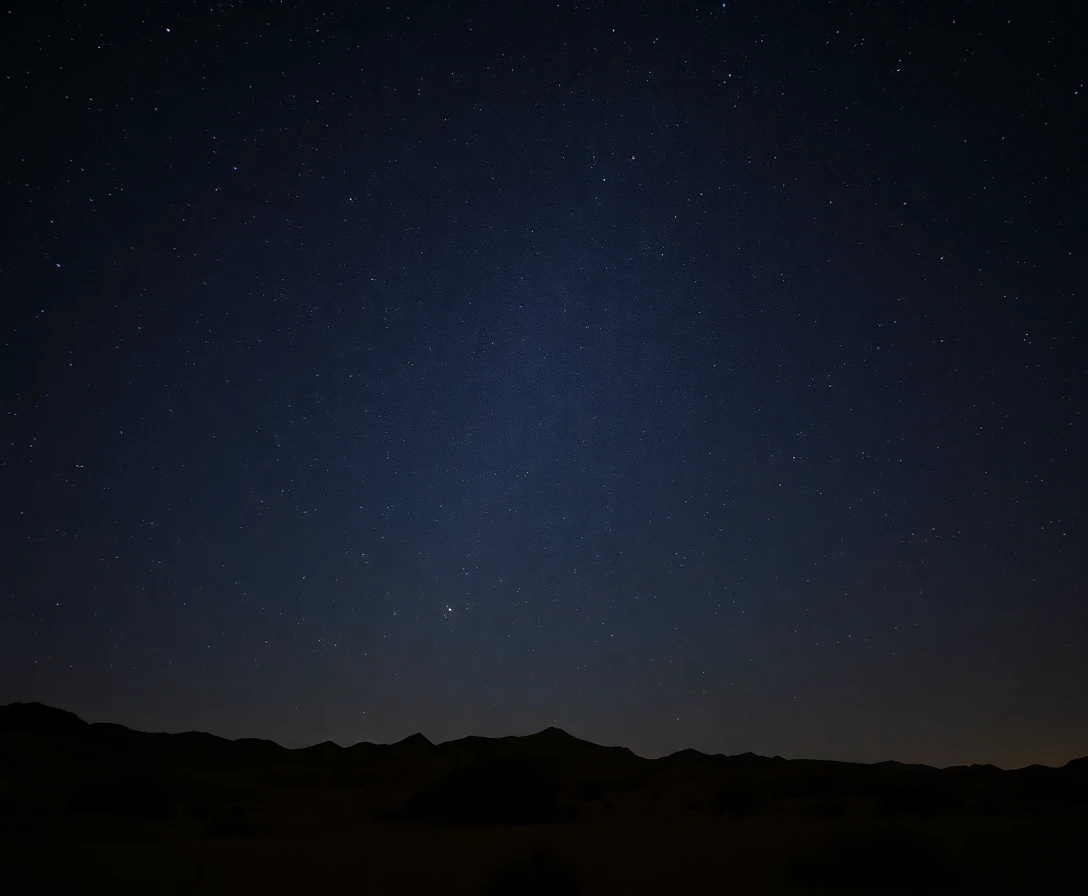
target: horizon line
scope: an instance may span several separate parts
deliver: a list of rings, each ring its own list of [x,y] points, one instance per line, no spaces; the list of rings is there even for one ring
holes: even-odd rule
[[[578,742],[602,749],[623,749],[642,761],[655,762],[668,759],[683,753],[694,753],[707,758],[724,758],[753,757],[771,762],[811,762],[869,766],[892,764],[910,768],[924,768],[938,771],[971,768],[991,768],[1003,771],[1015,771],[1034,768],[1061,769],[1088,756],[1075,756],[1062,765],[1049,765],[1038,763],[1009,767],[991,763],[959,763],[943,766],[889,759],[870,761],[797,757],[785,757],[777,753],[770,756],[749,750],[738,753],[708,752],[692,747],[686,747],[656,756],[645,756],[622,744],[603,744],[580,737],[555,724],[524,734],[512,734],[492,736],[471,734],[439,741],[433,740],[421,731],[417,731],[396,740],[387,742],[362,740],[347,744],[342,744],[329,738],[300,746],[290,747],[270,738],[257,736],[229,737],[200,729],[166,730],[149,731],[110,721],[89,721],[75,712],[38,701],[14,701],[0,705],[0,711],[14,707],[34,707],[72,717],[87,726],[114,726],[139,734],[173,736],[192,734],[207,736],[230,743],[253,741],[272,744],[280,749],[292,752],[302,751],[329,744],[341,750],[348,750],[360,746],[393,747],[417,737],[436,748],[470,739],[494,741],[535,737],[554,731]]]

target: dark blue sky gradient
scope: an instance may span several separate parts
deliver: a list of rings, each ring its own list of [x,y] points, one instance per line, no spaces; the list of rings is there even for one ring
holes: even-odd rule
[[[1088,604],[1085,599],[1085,78],[1084,15],[1019,5],[910,3],[462,4],[166,4],[114,11],[64,3],[16,4],[3,23],[2,239],[0,701],[36,699],[136,727],[272,737],[287,744],[524,733],[550,725],[652,756],[682,748],[865,760],[1055,764],[1088,752]]]

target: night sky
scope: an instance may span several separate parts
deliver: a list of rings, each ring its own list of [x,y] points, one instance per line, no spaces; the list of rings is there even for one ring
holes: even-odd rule
[[[288,744],[523,734],[551,725],[651,756],[683,748],[871,761],[1059,763],[1088,752],[1086,209],[1088,203],[1087,16],[1075,5],[972,3],[242,3],[17,3],[0,11],[0,400],[0,701],[37,700],[139,728],[263,736]]]

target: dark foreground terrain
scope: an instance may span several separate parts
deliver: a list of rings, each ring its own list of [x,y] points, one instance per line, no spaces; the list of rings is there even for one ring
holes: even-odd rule
[[[262,740],[229,741],[205,733],[147,734],[111,724],[89,724],[69,713],[38,704],[0,706],[0,888],[3,892],[280,893],[395,893],[976,892],[1088,892],[1088,757],[1058,768],[1036,766],[1007,772],[986,765],[943,769],[886,763],[871,765],[687,752],[647,761],[620,747],[600,747],[551,729],[523,738],[471,738],[435,745],[418,735],[392,745],[327,743],[292,751]]]

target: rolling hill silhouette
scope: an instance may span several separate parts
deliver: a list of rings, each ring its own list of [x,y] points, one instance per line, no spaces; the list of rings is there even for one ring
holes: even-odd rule
[[[945,847],[960,830],[976,830],[979,844],[1003,831],[1019,831],[1008,855],[1042,855],[1043,844],[1088,833],[1088,756],[1055,768],[1039,766],[1010,770],[980,765],[941,768],[891,761],[867,764],[704,753],[689,748],[658,759],[645,759],[624,747],[596,745],[553,727],[526,736],[474,737],[434,744],[420,733],[391,744],[360,743],[345,747],[329,741],[294,750],[257,737],[232,740],[201,732],[148,733],[112,723],[88,723],[71,712],[35,703],[0,705],[0,834],[30,850],[47,843],[97,843],[108,851],[127,838],[174,837],[189,843],[214,843],[226,837],[266,851],[288,838],[339,837],[359,828],[372,840],[392,843],[390,857],[426,831],[486,853],[483,843],[517,842],[524,855],[495,872],[508,892],[531,892],[525,878],[559,880],[557,892],[574,892],[566,850],[586,850],[579,874],[593,880],[600,845],[666,826],[672,849],[726,834],[767,855],[790,854],[783,877],[833,887],[862,884],[927,886],[955,880],[968,862]],[[564,831],[554,854],[527,850],[547,830]],[[385,889],[406,889],[390,866]],[[627,889],[636,891],[651,878],[632,874]],[[426,864],[410,872],[436,885]],[[1078,869],[1076,848],[1069,847],[1069,874]],[[500,830],[481,841],[469,830]],[[33,830],[48,831],[48,839],[34,840]]]
[[[484,767],[519,768],[551,780],[559,791],[630,793],[642,787],[689,790],[694,780],[701,786],[724,783],[759,790],[770,800],[785,800],[814,795],[878,799],[888,791],[940,789],[958,800],[969,799],[982,781],[992,789],[991,796],[1012,799],[1018,794],[1046,793],[1046,799],[1080,801],[1084,797],[1083,780],[1088,774],[1088,757],[1072,760],[1060,769],[1037,765],[1009,771],[986,765],[956,766],[943,769],[894,761],[865,764],[816,760],[791,760],[748,753],[725,755],[686,749],[658,759],[644,759],[625,747],[597,745],[552,726],[531,735],[491,738],[471,736],[436,744],[418,732],[390,745],[364,742],[345,747],[328,741],[292,750],[259,738],[228,739],[195,730],[174,734],[142,732],[113,723],[88,723],[71,712],[37,703],[15,703],[0,707],[0,739],[5,759],[22,762],[30,768],[47,763],[49,770],[63,776],[81,770],[85,761],[101,772],[119,764],[134,768],[152,768],[169,778],[172,766],[181,763],[208,776],[244,765],[250,777],[258,769],[267,779],[282,775],[298,782],[310,773],[315,781],[364,781],[376,769],[390,782],[417,793],[453,776]],[[396,781],[388,776],[396,767]]]
[[[1088,756],[1072,759],[1060,768],[1036,764],[1017,770],[1003,770],[987,763],[943,768],[891,760],[868,764],[821,760],[787,760],[779,756],[768,757],[749,752],[737,754],[710,754],[687,748],[654,760],[643,759],[624,746],[604,746],[583,740],[553,726],[529,735],[490,738],[472,735],[436,744],[419,732],[389,744],[362,742],[346,746],[329,741],[292,749],[262,738],[241,738],[233,740],[197,730],[173,733],[139,731],[113,722],[88,722],[71,712],[36,702],[17,702],[0,706],[0,736],[10,739],[20,737],[45,738],[89,748],[97,745],[139,750],[241,756],[293,757],[329,761],[379,756],[427,759],[443,758],[474,759],[507,758],[610,762],[627,765],[694,766],[761,769],[797,766],[896,771],[925,771],[941,773],[986,772],[1009,775],[1036,770],[1057,773],[1063,771],[1088,773]]]

